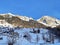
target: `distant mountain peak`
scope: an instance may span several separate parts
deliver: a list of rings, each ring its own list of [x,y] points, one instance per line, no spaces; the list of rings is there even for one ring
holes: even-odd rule
[[[57,19],[53,17],[49,16],[44,16],[36,21],[40,22],[38,23],[44,23],[46,25],[54,27],[58,25],[60,25],[60,20]]]

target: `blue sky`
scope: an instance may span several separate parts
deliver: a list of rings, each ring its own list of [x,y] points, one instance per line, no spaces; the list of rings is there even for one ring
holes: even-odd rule
[[[37,19],[45,15],[47,15],[60,19],[60,0],[0,0],[0,13],[10,13],[22,15],[30,17],[34,17],[32,18]]]

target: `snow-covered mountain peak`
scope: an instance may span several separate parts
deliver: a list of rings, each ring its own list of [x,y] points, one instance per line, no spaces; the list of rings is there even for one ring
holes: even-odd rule
[[[60,20],[57,19],[53,17],[49,16],[44,16],[36,21],[40,22],[38,23],[42,23],[49,26],[54,27],[58,25],[60,25]]]
[[[46,18],[44,19],[51,18],[53,17],[49,16],[45,15],[47,16],[43,16],[40,18],[36,20],[39,21],[41,19]]]

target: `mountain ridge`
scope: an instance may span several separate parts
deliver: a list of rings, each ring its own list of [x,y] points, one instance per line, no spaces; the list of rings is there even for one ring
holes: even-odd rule
[[[52,27],[52,28],[57,26],[60,25],[60,20],[53,18],[49,16],[44,16],[41,18],[37,20],[34,20],[34,19],[30,17],[24,16],[15,15],[10,13],[6,13],[8,14],[0,14],[0,20],[4,20],[15,27],[19,26],[20,27],[33,28],[41,28]],[[53,22],[53,23],[52,24],[52,22]]]

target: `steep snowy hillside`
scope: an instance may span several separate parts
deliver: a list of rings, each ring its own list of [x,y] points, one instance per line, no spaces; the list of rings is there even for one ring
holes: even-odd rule
[[[39,28],[34,28],[34,29],[33,28],[21,28],[21,29],[14,29],[14,32],[13,33],[15,32],[16,33],[15,36],[13,34],[11,35],[10,33],[12,32],[9,32],[7,33],[6,31],[5,33],[2,34],[0,33],[2,36],[0,36],[0,45],[8,45],[8,42],[13,43],[14,45],[27,45],[28,44],[28,45],[56,45],[56,44],[60,44],[60,42],[59,42],[60,40],[59,40],[60,38],[57,38],[54,34],[50,33],[50,31],[46,29],[41,28],[39,29]],[[19,35],[18,35],[18,39],[16,39],[17,36],[16,36],[17,32]],[[39,33],[36,32],[34,32],[34,30],[37,31],[39,30]],[[1,40],[1,37],[3,37],[3,39]],[[14,40],[15,38],[16,40]],[[6,37],[4,38],[4,37]],[[14,41],[12,42],[12,41]],[[9,34],[10,34],[10,35]],[[14,42],[14,43],[13,43]]]

